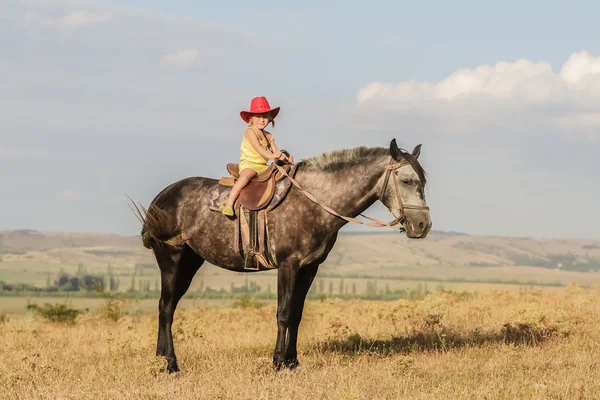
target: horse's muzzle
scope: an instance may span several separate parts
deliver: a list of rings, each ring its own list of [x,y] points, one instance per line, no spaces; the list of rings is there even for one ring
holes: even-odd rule
[[[406,230],[406,234],[408,238],[417,239],[422,239],[426,237],[431,230],[432,224],[429,213],[428,211],[420,211],[418,212],[411,212],[409,217],[407,216],[406,220],[403,224],[404,229]]]

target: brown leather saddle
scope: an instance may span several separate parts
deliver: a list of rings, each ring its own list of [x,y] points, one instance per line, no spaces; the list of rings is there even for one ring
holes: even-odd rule
[[[249,210],[259,210],[265,208],[270,202],[275,192],[276,183],[282,180],[285,176],[275,167],[275,163],[272,163],[266,170],[259,174],[248,183],[241,191],[238,200],[241,206]],[[227,168],[231,176],[221,178],[218,183],[225,187],[233,187],[239,176],[239,164],[235,163],[228,163]],[[291,166],[288,164],[280,166],[289,174]]]
[[[277,267],[274,238],[268,234],[268,213],[279,205],[286,196],[291,187],[291,181],[272,163],[266,170],[259,174],[244,187],[234,205],[236,216],[235,228],[233,241],[236,250],[241,256],[245,270],[253,271],[273,269]],[[226,165],[230,176],[221,178],[209,197],[209,209],[219,212],[235,182],[239,179],[239,164],[231,163]],[[298,164],[282,164],[277,164],[292,178],[295,174]]]

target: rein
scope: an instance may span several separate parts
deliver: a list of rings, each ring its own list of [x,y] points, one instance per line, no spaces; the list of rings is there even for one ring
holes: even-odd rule
[[[410,209],[429,210],[429,207],[425,206],[411,205],[403,205],[396,180],[394,178],[394,188],[397,198],[399,206],[397,211],[399,215],[397,218],[390,222],[386,222],[360,214],[363,217],[374,222],[372,223],[368,223],[362,222],[354,218],[341,215],[334,210],[318,201],[314,196],[304,190],[293,178],[288,175],[284,169],[275,163],[276,168],[285,176],[307,197],[331,214],[353,223],[375,227],[387,227],[397,230],[396,226],[399,222],[403,226],[406,220],[404,209]],[[401,161],[397,163],[392,159],[386,169],[386,175],[382,191],[378,198],[381,201],[388,183],[392,171],[409,164],[407,161]],[[406,228],[402,227],[397,229],[401,232],[405,232]]]

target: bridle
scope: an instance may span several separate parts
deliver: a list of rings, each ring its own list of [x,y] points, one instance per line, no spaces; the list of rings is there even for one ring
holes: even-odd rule
[[[360,214],[361,216],[374,222],[369,224],[350,217],[341,215],[331,208],[323,204],[312,195],[308,193],[277,163],[275,163],[275,167],[285,176],[290,180],[292,184],[298,188],[304,195],[330,213],[343,219],[349,222],[376,227],[387,227],[395,229],[395,225],[401,224],[400,232],[405,232],[404,223],[406,222],[405,209],[429,210],[429,206],[411,205],[404,205],[402,202],[397,182],[394,178],[394,189],[398,202],[398,217],[389,223]],[[392,171],[394,171],[402,167],[411,164],[404,160],[397,162],[392,158],[386,169],[386,174],[384,180],[384,184],[381,193],[377,198],[382,201]]]
[[[398,217],[392,221],[386,224],[390,226],[394,226],[399,223],[403,226],[406,221],[406,217],[404,211],[406,209],[424,210],[429,211],[429,206],[412,205],[408,204],[404,205],[401,198],[398,186],[397,180],[393,179],[394,186],[394,190],[398,203],[398,210],[397,208]],[[392,172],[402,167],[411,164],[404,160],[397,162],[392,158],[386,169],[383,187],[379,195],[378,194],[378,199],[383,202],[383,197],[389,181]]]

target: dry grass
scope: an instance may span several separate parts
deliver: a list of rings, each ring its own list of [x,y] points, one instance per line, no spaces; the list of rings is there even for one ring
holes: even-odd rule
[[[532,292],[522,295],[510,292],[491,292],[467,299],[454,294],[436,294],[417,302],[401,301],[390,302],[342,301],[311,302],[307,304],[301,328],[299,346],[301,367],[294,371],[274,372],[270,365],[276,330],[274,303],[258,308],[193,309],[177,313],[174,328],[175,344],[182,373],[173,376],[164,372],[164,360],[154,357],[157,323],[156,316],[125,317],[116,322],[102,318],[99,313],[79,316],[74,326],[52,324],[31,316],[9,316],[0,326],[0,397],[14,399],[96,399],[129,398],[157,399],[168,398],[199,399],[477,399],[593,399],[600,393],[600,298],[597,290],[571,286],[562,292]]]

